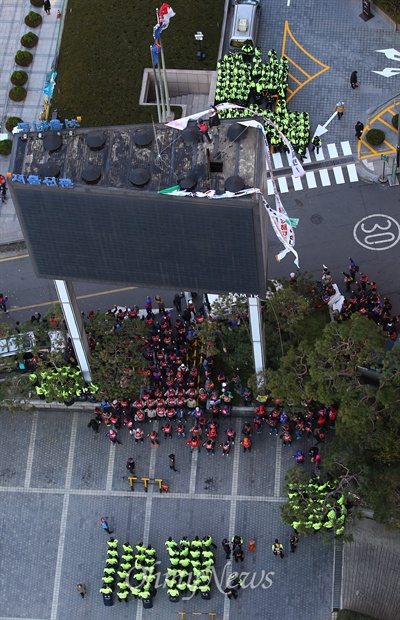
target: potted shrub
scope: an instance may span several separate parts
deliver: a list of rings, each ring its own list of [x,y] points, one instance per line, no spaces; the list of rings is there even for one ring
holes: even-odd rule
[[[40,8],[43,6],[43,0],[30,0],[30,4],[35,7]]]
[[[18,70],[13,72],[10,79],[13,85],[18,86],[22,86],[27,82],[28,78],[28,74],[24,71],[20,70]]]
[[[25,67],[30,65],[33,59],[33,55],[29,52],[26,50],[18,50],[15,57],[15,61],[18,66],[23,66]]]
[[[39,39],[37,35],[32,32],[29,32],[22,36],[20,41],[23,46],[28,48],[32,48],[37,45]]]
[[[26,17],[25,18],[25,24],[29,27],[38,27],[42,22],[42,16],[34,11],[30,11]]]
[[[21,118],[13,116],[12,116],[8,118],[6,122],[6,129],[11,133],[14,128],[15,127],[20,123],[24,121]]]
[[[0,143],[0,155],[4,155],[7,156],[11,153],[12,145],[12,140],[7,139],[5,140],[1,140]]]
[[[14,86],[9,92],[9,96],[12,100],[17,102],[25,99],[27,95],[27,91],[26,90],[23,86]]]
[[[379,129],[372,129],[367,132],[367,133],[365,137],[368,143],[373,146],[377,146],[381,145],[384,142],[385,138],[385,132]]]
[[[396,114],[392,117],[392,122],[391,120],[393,127],[397,130],[398,128],[398,120],[399,116],[400,115]]]

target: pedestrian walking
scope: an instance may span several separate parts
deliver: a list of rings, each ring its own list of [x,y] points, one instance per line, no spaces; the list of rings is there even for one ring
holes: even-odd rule
[[[169,458],[169,465],[170,469],[174,471],[175,473],[179,473],[175,466],[175,454],[173,453],[171,453],[168,458]]]
[[[166,440],[168,438],[172,439],[172,426],[169,422],[165,422],[163,426],[162,427],[162,431],[164,432],[164,436]]]
[[[133,459],[133,458],[129,457],[127,461],[126,466],[130,474],[135,475],[135,463]]]
[[[289,543],[290,541],[290,552],[294,553],[296,550],[299,539],[298,536],[294,535],[291,535],[290,538]]]
[[[240,443],[243,447],[243,452],[251,452],[251,447],[252,443],[250,437],[246,435],[245,436],[243,439]]]
[[[358,87],[359,86],[358,81],[357,75],[357,71],[353,71],[351,74],[350,80],[351,88],[354,89]]]
[[[244,541],[242,537],[238,535],[236,535],[232,537],[232,546],[233,550],[234,550],[236,546],[242,546]]]
[[[196,449],[200,452],[201,441],[200,437],[195,437],[193,436],[185,442],[187,443],[185,444],[190,445],[191,451],[192,452]]]
[[[165,304],[163,299],[160,295],[156,295],[154,298],[155,301],[159,309],[159,313],[161,314],[165,313]]]
[[[99,427],[101,423],[100,421],[95,419],[96,418],[92,418],[89,422],[87,426],[88,428],[92,428],[92,429],[97,435],[99,432]]]
[[[362,122],[358,121],[357,122],[355,126],[355,138],[356,136],[358,140],[360,140],[364,129],[364,126]]]
[[[231,586],[227,586],[224,590],[224,592],[231,601],[232,598],[237,599],[237,593],[235,588]]]
[[[6,202],[7,198],[7,191],[8,189],[6,185],[4,184],[3,184],[0,186],[1,200],[3,204]]]
[[[138,428],[134,431],[134,438],[135,444],[138,444],[139,440],[142,444],[144,440],[143,441],[144,432],[142,429]]]
[[[6,306],[6,302],[8,301],[8,297],[3,295],[3,293],[0,293],[0,308],[6,313],[8,313]]]
[[[278,539],[275,539],[275,540],[272,546],[272,550],[274,555],[281,557],[282,560],[284,557],[284,552],[283,554],[284,549],[282,543],[280,543]]]
[[[321,136],[314,136],[312,140],[312,151],[315,151],[316,149],[317,154],[319,154],[319,150],[322,146],[322,141],[320,137]]]
[[[334,110],[337,112],[337,116],[338,120],[340,120],[346,108],[346,107],[344,103],[345,102],[339,101],[338,102],[335,106]]]
[[[229,542],[225,537],[222,542],[222,547],[226,555],[226,560],[230,559],[231,555],[231,547]]]
[[[214,455],[215,451],[214,452],[215,445],[215,441],[211,438],[209,438],[202,444],[204,448],[205,447],[207,454],[208,457],[210,454]]]
[[[107,522],[108,517],[100,517],[100,522],[101,526],[107,533],[111,534],[114,532],[110,531],[108,521]]]
[[[117,437],[117,431],[112,428],[107,432],[108,439],[109,438],[113,445],[118,444],[122,445],[122,443]]]
[[[243,562],[244,558],[244,554],[243,549],[240,544],[239,546],[236,546],[234,550],[234,554],[235,562]]]
[[[51,5],[50,0],[44,0],[43,5],[45,11],[47,15],[50,15],[51,13]]]
[[[160,444],[158,438],[158,433],[154,430],[153,429],[147,436],[150,440],[150,447],[154,447],[156,445],[158,449],[160,446]]]
[[[176,293],[173,300],[173,304],[175,307],[177,312],[180,313],[181,311],[181,300],[184,296],[184,293],[180,292],[182,293]]]
[[[83,599],[85,595],[87,590],[86,589],[86,585],[81,583],[80,583],[76,585],[77,590],[81,596]]]
[[[222,449],[222,456],[229,456],[229,454],[231,446],[230,442],[227,440],[225,440],[225,441],[220,444],[219,444]]]

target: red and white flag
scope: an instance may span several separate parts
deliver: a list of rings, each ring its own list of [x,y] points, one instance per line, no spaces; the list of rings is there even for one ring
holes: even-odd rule
[[[163,3],[160,8],[158,12],[158,19],[159,25],[163,30],[167,28],[169,24],[171,18],[177,14],[172,10],[172,9],[170,5],[166,3]]]

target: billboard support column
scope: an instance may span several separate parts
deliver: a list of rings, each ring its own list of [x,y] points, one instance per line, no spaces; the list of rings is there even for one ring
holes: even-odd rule
[[[261,303],[259,297],[248,297],[249,313],[249,318],[251,334],[255,372],[256,374],[265,372],[266,367],[265,360],[265,343],[262,318],[261,309]]]
[[[91,374],[89,360],[90,357],[89,346],[81,314],[79,310],[74,289],[71,281],[58,280],[54,280],[55,286],[69,335],[70,335],[77,358],[78,363],[85,381],[89,383],[91,380]]]

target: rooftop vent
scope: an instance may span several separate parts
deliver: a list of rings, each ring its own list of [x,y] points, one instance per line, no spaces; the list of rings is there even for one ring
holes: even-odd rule
[[[142,129],[135,132],[134,137],[134,142],[137,146],[144,147],[148,146],[152,143],[154,136],[153,131],[150,129]]]
[[[200,137],[200,135],[199,131],[197,127],[191,126],[193,127],[188,127],[184,129],[181,133],[181,136],[183,140],[186,144],[193,144],[198,142]]]
[[[179,185],[182,190],[189,190],[194,189],[197,184],[197,177],[192,171],[184,176],[178,179],[178,181]]]
[[[82,172],[81,177],[87,184],[97,184],[101,177],[102,171],[101,167],[96,165],[91,164],[91,165],[86,166]]]
[[[232,176],[226,179],[225,184],[224,186],[226,191],[232,192],[235,193],[241,191],[246,186],[242,177],[235,175],[237,176]]]
[[[86,140],[88,147],[93,150],[99,150],[104,147],[106,140],[106,139],[103,134],[91,132],[87,135]]]
[[[62,144],[62,138],[60,134],[56,133],[48,133],[44,139],[43,142],[44,149],[50,152],[52,151],[56,151],[61,148]]]
[[[138,187],[141,187],[145,185],[149,182],[151,176],[149,170],[145,168],[136,168],[131,171],[130,176],[130,180],[132,184]]]

